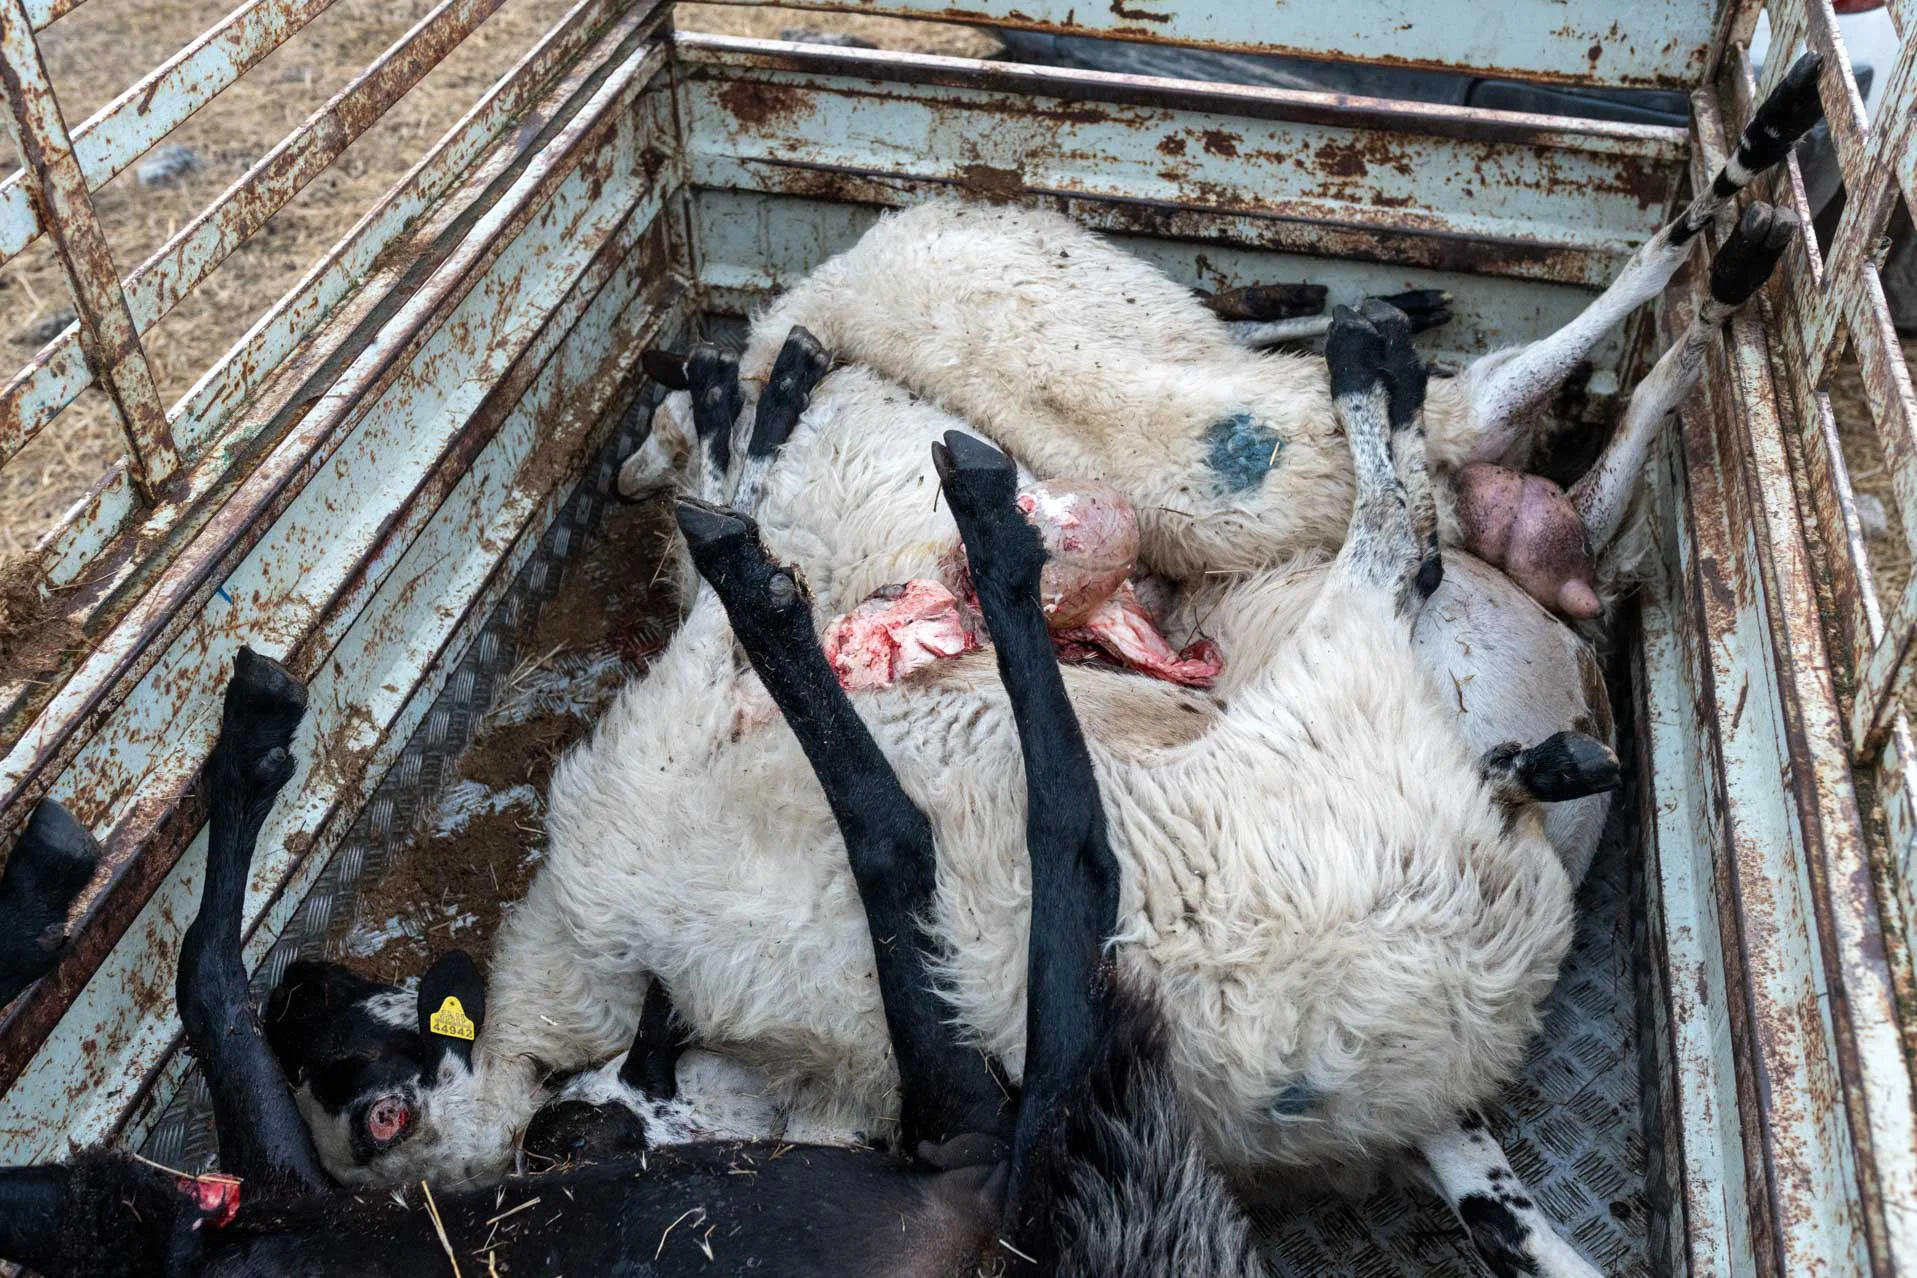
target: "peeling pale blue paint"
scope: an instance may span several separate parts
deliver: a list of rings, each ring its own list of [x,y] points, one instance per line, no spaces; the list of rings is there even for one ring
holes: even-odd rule
[[[1220,479],[1223,490],[1229,493],[1243,492],[1258,486],[1277,461],[1285,443],[1277,433],[1259,423],[1249,413],[1239,413],[1214,422],[1205,430],[1206,464]]]

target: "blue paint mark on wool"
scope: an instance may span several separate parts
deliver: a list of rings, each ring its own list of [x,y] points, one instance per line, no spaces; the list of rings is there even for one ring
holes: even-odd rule
[[[1212,423],[1206,430],[1206,465],[1219,477],[1226,492],[1237,493],[1257,487],[1276,463],[1283,448],[1283,440],[1274,431],[1260,424],[1248,413],[1240,413]]]

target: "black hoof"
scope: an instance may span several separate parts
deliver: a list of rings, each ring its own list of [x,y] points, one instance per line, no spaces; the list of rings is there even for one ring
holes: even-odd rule
[[[778,355],[766,386],[758,401],[753,432],[747,455],[758,457],[770,455],[788,439],[808,403],[812,391],[830,370],[832,358],[815,337],[803,327],[795,326],[790,332]]]
[[[1563,731],[1532,747],[1520,751],[1513,761],[1513,772],[1522,786],[1541,802],[1564,802],[1615,789],[1622,784],[1621,766],[1614,752],[1597,739],[1581,732]]]
[[[1322,314],[1327,298],[1326,286],[1311,284],[1255,284],[1202,295],[1207,306],[1222,320],[1267,322]]]
[[[1732,233],[1712,258],[1710,281],[1712,298],[1721,304],[1736,307],[1747,301],[1766,281],[1797,232],[1799,224],[1795,215],[1787,209],[1755,202],[1745,209]]]
[[[947,431],[942,444],[933,444],[933,464],[960,531],[974,583],[982,590],[993,585],[1015,588],[1030,579],[1033,586],[1047,556],[1039,532],[1017,507],[1017,468],[1009,456],[982,440],[959,431]]]
[[[996,508],[1015,509],[1017,468],[1008,455],[977,437],[958,431],[947,431],[943,442],[932,445],[934,468],[955,514],[963,520],[979,518]]]
[[[11,1002],[19,993],[53,968],[65,948],[65,920],[73,901],[93,876],[100,850],[88,831],[56,801],[44,799],[33,811],[0,876],[0,1006]]]
[[[658,348],[650,348],[642,352],[641,358],[642,368],[647,377],[673,391],[687,391],[690,387],[687,364],[687,356]]]
[[[1382,299],[1366,299],[1359,308],[1363,317],[1374,325],[1383,342],[1381,373],[1387,389],[1389,422],[1394,432],[1410,426],[1423,406],[1427,376],[1425,366],[1411,342],[1412,325],[1405,313]]]
[[[307,692],[304,684],[279,662],[243,645],[234,656],[234,672],[227,688],[227,705],[244,709],[251,713],[298,718],[307,706]]]
[[[1374,326],[1384,341],[1384,358],[1380,370],[1390,402],[1388,410],[1394,431],[1400,431],[1417,420],[1420,408],[1424,408],[1424,362],[1411,343],[1411,317],[1381,297],[1368,297],[1358,310]]]
[[[46,798],[35,807],[5,866],[4,875],[0,875],[0,895],[6,895],[18,886],[46,899],[53,913],[63,914],[75,896],[91,879],[98,864],[99,848],[90,831],[57,802]]]
[[[1325,358],[1329,369],[1331,388],[1334,397],[1366,394],[1382,382],[1386,353],[1385,341],[1374,321],[1348,307],[1340,305],[1334,309],[1332,321],[1326,337]]]
[[[1796,60],[1772,91],[1757,108],[1740,141],[1738,159],[1753,175],[1783,161],[1793,145],[1824,118],[1818,84],[1823,58],[1815,51],[1807,51]]]
[[[243,734],[252,754],[259,757],[274,749],[286,750],[307,706],[307,691],[303,683],[275,660],[242,645],[235,656],[233,674],[227,686],[223,714],[222,740],[237,732]]]
[[[296,768],[289,746],[307,705],[307,688],[278,662],[243,646],[235,656],[234,673],[227,686],[221,730],[214,757],[226,769],[217,774],[269,793],[275,792],[289,780]]]
[[[739,623],[767,609],[780,611],[805,602],[807,597],[795,573],[774,561],[760,540],[756,523],[744,514],[682,496],[676,510],[677,523],[688,544],[695,569],[716,589],[738,629]]]
[[[695,553],[715,548],[736,540],[756,540],[756,524],[750,518],[727,509],[689,497],[680,497],[676,509],[676,519],[682,534]]]
[[[1419,289],[1368,300],[1385,303],[1403,313],[1408,321],[1410,333],[1415,334],[1448,323],[1452,317],[1450,307],[1453,297],[1448,292],[1432,289]]]
[[[942,482],[967,474],[1001,474],[1009,476],[1016,482],[1016,467],[1007,454],[981,439],[961,431],[947,431],[942,444],[933,445],[934,466]]]

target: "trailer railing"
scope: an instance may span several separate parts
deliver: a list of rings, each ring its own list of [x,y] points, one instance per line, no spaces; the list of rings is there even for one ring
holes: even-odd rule
[[[620,396],[631,393],[637,352],[678,311],[675,129],[659,0],[581,0],[170,407],[162,407],[142,338],[467,39],[504,0],[441,0],[130,272],[113,259],[91,196],[323,11],[331,0],[249,0],[73,130],[67,127],[34,33],[75,6],[58,0],[0,0],[0,79],[23,168],[0,185],[0,262],[45,237],[63,264],[78,318],[0,389],[0,468],[93,385],[107,392],[127,453],[39,543],[36,564],[52,620],[80,638],[46,666],[0,671],[0,846],[43,796],[57,797],[103,838],[105,867],[77,904],[61,964],[0,1014],[0,1127],[16,1162],[115,1132],[163,1062],[176,1071],[171,955],[204,850],[196,779],[217,723],[214,690],[240,641],[269,646],[309,682],[315,707],[298,752],[306,765],[274,817],[248,902],[249,953],[256,959],[304,894],[355,811],[526,554]]]

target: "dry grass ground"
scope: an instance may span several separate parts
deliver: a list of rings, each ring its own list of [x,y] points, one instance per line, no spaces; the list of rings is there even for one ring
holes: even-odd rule
[[[1910,575],[1913,563],[1896,511],[1891,482],[1875,432],[1862,378],[1854,359],[1846,359],[1836,369],[1829,386],[1832,407],[1852,479],[1861,501],[1874,498],[1884,516],[1881,522],[1867,520],[1867,532],[1873,577],[1881,601],[1888,609],[1900,595]],[[1908,338],[1902,343],[1907,366],[1917,371],[1917,338]]]
[[[163,402],[171,405],[532,43],[572,6],[573,0],[508,0],[474,34],[145,338]],[[142,188],[131,168],[94,196],[120,272],[129,273],[290,130],[431,9],[432,0],[339,0],[165,141],[192,149],[200,167],[171,185]],[[92,0],[41,34],[43,51],[70,127],[79,123],[232,9],[238,0]],[[89,390],[0,473],[0,555],[29,548],[120,454],[120,430],[103,395]],[[682,27],[772,38],[799,29],[848,35],[883,46],[977,56],[994,50],[990,37],[957,26],[712,5],[681,5],[677,20]],[[35,331],[70,306],[62,269],[48,246],[40,242],[0,269],[0,367],[9,372],[31,358],[48,334]]]

